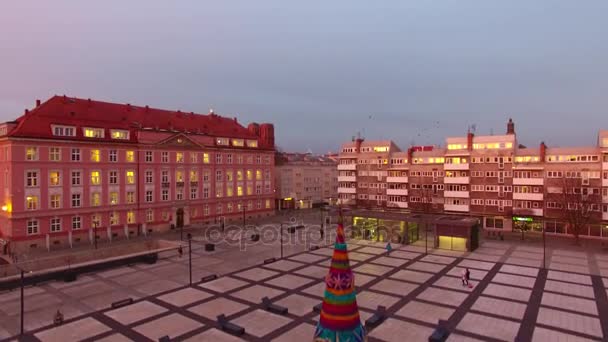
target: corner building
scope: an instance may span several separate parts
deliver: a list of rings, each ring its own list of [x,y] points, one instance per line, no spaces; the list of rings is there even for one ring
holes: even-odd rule
[[[243,216],[253,218],[271,215],[274,210],[274,129],[272,124],[250,124],[245,128],[234,118],[223,117],[211,112],[205,115],[60,96],[55,96],[43,103],[37,101],[36,106],[14,121],[0,125],[0,180],[2,211],[0,217],[1,253],[24,253],[31,249],[65,247],[92,242],[95,234],[99,240],[123,239],[133,235],[148,234],[195,223],[241,222]]]
[[[505,135],[477,136],[470,132],[463,136],[446,138],[445,147],[427,146],[414,146],[403,151],[391,141],[368,141],[357,139],[342,145],[339,156],[338,173],[338,203],[364,209],[376,209],[418,213],[451,214],[478,218],[486,231],[508,231],[520,228],[557,235],[572,235],[571,221],[565,213],[576,209],[577,201],[564,193],[577,195],[587,203],[585,225],[580,231],[580,237],[608,238],[608,131],[599,131],[597,146],[552,148],[541,142],[536,149],[518,145],[514,123],[510,118]]]

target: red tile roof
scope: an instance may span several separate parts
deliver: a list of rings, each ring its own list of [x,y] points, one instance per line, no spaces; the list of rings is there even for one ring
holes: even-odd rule
[[[258,137],[240,124],[236,120],[211,113],[206,115],[136,106],[61,96],[54,96],[17,119],[17,125],[9,134],[10,136],[21,137],[49,138],[66,139],[66,137],[58,137],[52,135],[51,124],[77,126],[75,139],[84,139],[81,127],[106,128],[103,140],[111,140],[109,129],[124,129],[133,132],[140,128],[147,128],[196,133],[219,137],[257,139]],[[131,141],[136,142],[136,134],[130,134]],[[86,138],[88,142],[96,139]]]

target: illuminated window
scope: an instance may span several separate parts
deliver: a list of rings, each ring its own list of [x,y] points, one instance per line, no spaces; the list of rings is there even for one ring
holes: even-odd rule
[[[197,182],[198,180],[198,174],[197,170],[190,170],[190,182]]]
[[[266,209],[270,209],[271,207],[271,201],[268,199],[266,199],[265,203],[265,207]]]
[[[227,138],[216,138],[216,145],[220,145],[225,146],[229,145],[229,139]]]
[[[208,164],[210,163],[210,158],[209,153],[203,153],[203,163]]]
[[[508,142],[505,144],[506,148],[512,148],[513,146],[514,145],[510,142]]]
[[[61,196],[58,194],[54,194],[50,196],[50,208],[53,209],[57,209],[61,207]]]
[[[226,196],[228,197],[232,197],[234,194],[233,188],[232,184],[228,184],[226,190]]]
[[[136,222],[135,217],[135,213],[132,211],[128,211],[127,214],[127,224],[132,224]]]
[[[127,162],[134,162],[135,160],[135,155],[134,151],[126,151],[126,157],[125,157]]]
[[[38,197],[36,196],[27,196],[26,199],[26,209],[29,210],[37,210],[38,208]]]
[[[260,170],[256,170],[256,180],[262,180],[262,171]]]
[[[216,187],[216,197],[220,198],[223,197],[223,191],[222,187]]]
[[[449,149],[447,150],[456,150],[467,149],[467,145],[465,144],[448,144],[447,148]]]
[[[135,184],[135,172],[131,170],[127,171],[126,172],[126,178],[127,184]]]
[[[243,187],[239,185],[238,187],[237,185],[237,196],[243,196]]]
[[[119,213],[117,212],[111,212],[110,215],[110,225],[118,225],[119,223]]]
[[[111,138],[114,139],[118,139],[125,140],[129,139],[129,131],[125,130],[120,130],[112,129],[110,130],[111,134]]]
[[[90,175],[90,179],[91,185],[100,185],[101,183],[100,171],[91,171]]]
[[[49,174],[49,185],[52,186],[57,186],[61,185],[60,176],[60,172],[58,171],[50,171]]]
[[[243,171],[241,170],[237,170],[237,181],[242,181],[243,179]]]
[[[128,204],[132,204],[135,203],[135,192],[127,192],[126,195],[126,201]]]
[[[110,192],[109,195],[109,201],[110,205],[117,205],[119,202],[118,192]]]
[[[87,127],[83,128],[83,135],[88,138],[103,138],[104,136],[104,129],[98,128],[85,128]]]
[[[378,147],[373,147],[373,151],[376,152],[388,152],[389,148],[390,147],[385,146],[382,146]]]
[[[49,160],[52,161],[60,161],[61,159],[61,149],[57,147],[53,147],[49,148]]]
[[[226,173],[226,181],[231,182],[234,180],[233,175],[233,171],[231,170],[227,170]]]
[[[183,163],[184,161],[184,157],[183,152],[176,152],[176,163]]]
[[[182,170],[176,170],[175,177],[175,181],[178,182],[184,182],[184,175]]]
[[[258,141],[256,140],[247,140],[247,147],[253,148],[257,148],[258,146]]]
[[[252,185],[248,184],[247,187],[247,195],[251,195],[253,194],[253,190]]]
[[[90,152],[90,160],[93,162],[100,162],[100,150],[96,149],[92,149]]]
[[[100,206],[101,204],[101,193],[97,192],[93,192],[91,195],[91,206]]]
[[[252,180],[253,178],[253,174],[252,170],[247,170],[247,180]]]
[[[26,147],[26,158],[24,158],[28,161],[33,161],[38,160],[38,148],[36,147]]]
[[[232,139],[232,146],[239,147],[243,147],[245,143],[243,139]]]

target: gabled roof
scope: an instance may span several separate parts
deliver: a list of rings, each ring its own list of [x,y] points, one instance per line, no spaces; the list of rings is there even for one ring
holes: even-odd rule
[[[51,125],[67,125],[77,127],[76,136],[70,139],[84,139],[82,129],[84,127],[102,128],[106,130],[104,138],[99,140],[111,140],[108,129],[123,129],[133,132],[138,129],[143,128],[172,131],[197,133],[219,137],[257,139],[258,137],[240,124],[236,120],[211,113],[205,115],[145,107],[60,96],[54,96],[17,119],[17,126],[10,132],[9,136],[21,137],[52,138],[66,139],[66,137],[57,137],[52,134]],[[131,133],[130,141],[135,141],[136,135]],[[87,141],[93,141],[97,139],[86,138]]]

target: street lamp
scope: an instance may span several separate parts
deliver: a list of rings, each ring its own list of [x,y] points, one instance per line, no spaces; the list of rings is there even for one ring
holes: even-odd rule
[[[189,248],[189,283],[191,287],[192,285],[192,236],[189,232],[187,235]]]
[[[15,267],[20,270],[20,335],[24,335],[24,295],[25,277],[25,273],[32,273],[32,271],[26,271],[21,267],[16,264],[14,264]]]
[[[94,230],[94,242],[95,248],[97,251],[97,239],[98,241],[97,230],[98,222],[96,221],[93,222]]]
[[[280,254],[281,260],[283,257],[283,224],[281,221],[280,226],[280,250],[281,256]]]

